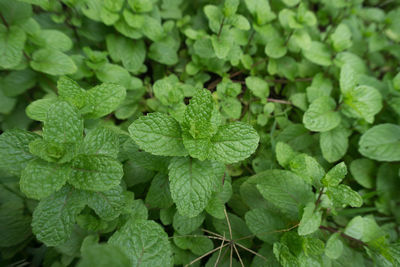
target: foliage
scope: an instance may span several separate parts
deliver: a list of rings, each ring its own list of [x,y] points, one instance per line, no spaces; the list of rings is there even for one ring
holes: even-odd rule
[[[400,75],[398,64],[400,57],[400,1],[356,0],[222,0],[218,1],[144,0],[0,0],[0,262],[2,266],[187,266],[400,266],[400,195]]]

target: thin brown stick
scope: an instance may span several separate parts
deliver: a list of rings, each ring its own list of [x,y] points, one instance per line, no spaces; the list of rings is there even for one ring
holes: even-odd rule
[[[229,231],[230,235],[230,240],[233,240],[232,233],[232,231],[229,218],[226,211],[226,207],[224,205],[224,210],[225,218],[226,218]]]
[[[225,237],[214,232],[210,231],[206,229],[202,229],[204,228],[200,229],[205,232],[213,235],[217,237],[221,240],[227,240]]]
[[[2,13],[0,13],[0,17],[2,21],[8,30],[9,27],[9,24],[7,22]]]
[[[259,233],[260,234],[277,233],[282,232],[286,232],[290,231],[295,228],[299,226],[299,223],[298,223],[294,225],[289,228],[278,230],[271,231],[267,231]],[[233,240],[233,242],[234,242],[250,238],[257,236],[253,234],[254,235],[250,235],[236,239]]]
[[[214,267],[216,267],[218,265],[220,258],[222,250],[224,243],[225,240],[222,240],[220,248],[217,259],[214,265]],[[225,238],[225,234],[224,232],[224,236]]]
[[[189,263],[185,265],[185,267],[189,266],[198,261],[211,254],[220,249],[220,247],[218,247],[204,254],[193,260]],[[222,247],[225,247],[229,245],[231,243],[227,243]]]
[[[320,190],[319,194],[315,203],[315,206],[314,211],[318,208],[319,204],[320,204],[322,195],[323,195],[324,188],[323,186]]]
[[[252,253],[257,256],[265,260],[266,262],[267,260],[267,258],[266,258],[262,255],[242,245],[238,243],[235,244],[237,245],[241,248],[251,253]]]
[[[278,99],[271,98],[267,98],[267,101],[270,102],[278,103],[283,104],[292,105],[292,103],[290,101]]]
[[[225,16],[224,16],[221,22],[219,30],[217,35],[217,39],[219,39],[220,35],[221,35],[225,20]]]
[[[223,240],[223,238],[218,237],[214,236],[200,235],[182,235],[178,236],[174,236],[168,237],[170,239],[184,237],[192,237],[196,238],[200,237],[212,239]]]
[[[236,255],[237,255],[242,267],[245,267],[242,260],[240,255],[236,247],[235,243],[233,243],[233,248],[235,249]]]
[[[232,267],[232,263],[233,255],[232,243],[228,243],[230,244],[230,267]]]

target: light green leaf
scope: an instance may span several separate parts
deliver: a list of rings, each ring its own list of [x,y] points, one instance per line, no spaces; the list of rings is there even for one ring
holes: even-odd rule
[[[356,87],[356,86],[358,82],[358,74],[355,70],[351,64],[347,63],[342,66],[340,70],[340,81],[339,79],[340,85],[340,89],[343,94],[346,94]]]
[[[166,156],[184,156],[188,154],[183,145],[180,124],[173,118],[164,113],[151,113],[141,117],[131,124],[128,129],[132,138],[138,145],[142,149],[155,155]]]
[[[55,98],[49,98],[39,99],[32,102],[26,107],[26,113],[28,117],[34,120],[41,121],[47,120],[46,119],[48,110],[49,110],[52,105],[58,101],[57,98],[53,97]]]
[[[68,181],[70,183],[75,187],[79,189],[94,191],[105,191],[110,189],[118,185],[123,175],[123,171],[122,164],[118,161],[110,157],[101,155],[81,155],[73,159],[71,166],[72,171],[71,175]]]
[[[375,186],[376,167],[374,161],[368,159],[362,158],[361,159],[357,159],[352,161],[350,165],[350,171],[355,180],[361,185],[366,188],[371,189]]]
[[[276,59],[280,58],[286,55],[287,51],[286,45],[284,40],[280,38],[276,38],[269,41],[265,47],[265,53],[268,57]]]
[[[33,42],[41,47],[51,49],[57,50],[63,52],[70,50],[73,46],[72,40],[65,34],[62,32],[58,30],[46,29],[41,29],[37,34],[32,37],[32,42]]]
[[[248,9],[256,18],[256,22],[260,25],[262,25],[276,18],[276,16],[274,12],[272,12],[270,5],[268,0],[245,0],[246,5]]]
[[[85,105],[89,104],[89,99],[87,99],[87,95],[86,91],[81,88],[78,83],[71,79],[65,76],[63,76],[58,79],[57,84],[58,93],[61,99],[66,101],[73,105],[79,109],[83,108]]]
[[[33,213],[32,228],[33,233],[36,235],[36,238],[48,246],[56,246],[65,242],[69,239],[75,224],[76,217],[86,205],[84,201],[76,190],[68,186],[63,188],[51,196],[40,201]]]
[[[26,91],[34,86],[36,82],[36,73],[29,69],[24,69],[26,70],[11,71],[0,80],[0,86],[5,96],[12,97],[20,95]]]
[[[308,203],[304,209],[303,213],[298,229],[298,234],[301,235],[308,235],[313,233],[318,230],[322,220],[322,212],[318,210],[315,210],[316,208],[314,203],[310,202],[311,203]]]
[[[352,190],[349,186],[341,184],[336,187],[329,187],[326,192],[326,193],[333,203],[338,206],[345,207],[349,205],[352,207],[358,207],[362,206],[363,202],[362,198],[361,197],[356,191]]]
[[[331,59],[331,54],[328,47],[323,43],[315,41],[313,41],[309,47],[307,49],[303,50],[303,54],[305,58],[314,63],[318,65],[324,66],[328,66],[332,64]]]
[[[24,46],[25,46],[26,36],[25,32],[17,26],[11,26],[10,28],[6,28],[4,25],[0,24],[0,67],[5,68],[12,68],[18,65],[22,59]]]
[[[285,168],[287,168],[288,167],[290,162],[297,154],[289,145],[283,142],[278,142],[275,147],[276,151],[275,150],[277,160],[280,165]]]
[[[345,177],[347,173],[347,168],[344,162],[341,162],[329,170],[322,180],[322,182],[326,187],[337,186]]]
[[[212,241],[201,233],[202,232],[195,232],[196,235],[192,236],[181,236],[179,233],[178,235],[175,231],[173,238],[175,244],[180,248],[185,250],[189,249],[192,253],[198,255],[202,255],[213,249],[214,245]]]
[[[20,182],[20,189],[27,197],[40,200],[49,196],[60,189],[64,185],[68,179],[70,174],[70,170],[67,166],[54,163],[50,163],[40,159],[36,159],[29,162],[26,167],[22,172]]]
[[[400,126],[393,124],[385,123],[387,124],[383,124],[377,125],[371,128],[361,136],[359,143],[359,152],[364,156],[375,160],[382,161],[400,161]]]
[[[34,158],[29,151],[29,143],[34,140],[40,137],[36,134],[18,129],[6,130],[1,136],[0,134],[0,169],[4,170],[9,173],[15,175],[19,176],[21,172],[26,166],[30,160]]]
[[[325,174],[325,172],[321,165],[312,157],[304,153],[303,153],[293,157],[289,163],[290,170],[304,179],[308,183],[315,186],[320,186],[320,181]]]
[[[297,5],[300,1],[301,0],[282,0],[283,3],[289,7],[292,7]]]
[[[132,77],[128,71],[128,70],[121,66],[117,64],[105,63],[106,64],[102,64],[98,67],[96,67],[96,71],[95,73],[97,78],[102,82],[106,83],[110,83],[125,87],[127,89],[131,89]]]
[[[205,218],[204,214],[200,214],[195,217],[190,218],[183,216],[178,212],[176,212],[173,219],[173,227],[176,231],[177,232],[182,235],[187,235],[193,232],[199,227],[201,226]]]
[[[77,143],[81,141],[83,137],[83,120],[78,110],[73,106],[67,102],[63,101],[58,101],[52,104],[47,112],[47,115],[43,127],[43,139],[48,142],[65,143]]]
[[[267,200],[277,207],[283,212],[292,217],[296,217],[297,218],[300,206],[305,204],[313,200],[313,194],[310,185],[306,183],[303,179],[290,171],[282,170],[269,170],[257,174],[253,176],[257,183],[257,188],[266,200]]]
[[[312,102],[308,109],[304,114],[303,119],[304,126],[311,131],[324,132],[332,130],[340,124],[341,118],[338,112],[335,111],[336,105],[335,101],[331,98],[327,96],[324,96],[319,98]]]
[[[160,225],[153,221],[143,220],[137,220],[133,219],[128,221],[123,227],[112,235],[108,242],[110,244],[120,247],[123,252],[128,256],[131,262],[130,266],[141,266],[145,267],[162,266],[167,266],[165,267],[173,266],[171,246],[168,239],[168,236]]]
[[[331,235],[328,240],[326,244],[325,251],[325,255],[334,260],[335,259],[339,258],[342,255],[343,251],[343,244],[341,240],[340,239],[340,233],[336,233],[332,235]]]
[[[32,61],[30,61],[30,64],[33,69],[37,71],[46,73],[52,75],[56,75],[54,76],[61,75],[72,74],[76,72],[77,68],[73,60],[68,56],[62,52],[52,49],[41,49],[34,52],[32,56]]]
[[[209,161],[201,161],[189,158],[173,158],[169,166],[169,173],[171,196],[175,203],[180,214],[187,217],[195,217],[203,211],[211,197],[213,192],[218,191],[218,186],[222,183],[222,179],[225,169],[223,164]]]
[[[82,150],[84,154],[89,155],[102,155],[109,156],[116,159],[119,152],[119,138],[117,133],[110,128],[102,127],[98,127],[91,130],[86,134],[83,144]]]
[[[338,25],[338,26],[331,36],[331,37],[335,51],[339,52],[349,48],[352,46],[352,39],[351,41],[352,34],[349,28],[346,24],[342,23]]]
[[[250,89],[253,94],[263,100],[267,100],[266,99],[269,95],[269,88],[268,83],[264,80],[258,77],[254,76],[248,76],[250,77],[246,77],[245,82],[248,89]]]
[[[92,99],[91,105],[94,107],[92,112],[86,115],[90,118],[99,118],[104,116],[110,113],[119,107],[119,106],[126,97],[126,90],[123,86],[111,83],[104,83],[92,88],[87,92],[91,95]]]
[[[218,132],[213,136],[211,140],[212,144],[210,154],[211,159],[226,163],[232,163],[240,161],[249,157],[258,147],[259,137],[256,131],[250,125],[240,122],[237,122],[226,125],[218,127]]]
[[[196,93],[190,101],[187,107],[184,115],[184,119],[182,125],[182,129],[190,134],[194,139],[201,138],[208,138],[212,136],[216,131],[217,125],[213,125],[212,119],[214,108],[213,100],[210,91],[204,89],[196,91]]]
[[[335,162],[339,160],[346,154],[349,144],[348,136],[352,133],[348,129],[339,126],[329,131],[323,132],[320,135],[320,146],[323,156],[327,161],[331,163]]]
[[[369,123],[373,123],[374,117],[382,108],[382,97],[378,90],[369,86],[362,85],[355,88],[347,92],[344,96],[344,111],[347,116],[358,118],[363,118]]]

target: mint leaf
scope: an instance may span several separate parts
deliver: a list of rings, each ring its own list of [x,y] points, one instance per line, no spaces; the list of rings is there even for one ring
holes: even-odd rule
[[[323,43],[316,41],[312,41],[310,45],[307,49],[303,50],[304,57],[310,61],[316,64],[323,66],[328,66],[332,64],[331,59],[331,54],[328,47]]]
[[[19,175],[26,166],[30,160],[34,158],[29,151],[29,143],[34,140],[39,138],[38,134],[31,133],[23,130],[17,129],[5,131],[0,137],[0,169],[4,170],[11,174],[15,175]]]
[[[204,214],[200,214],[195,217],[190,218],[180,215],[179,212],[176,212],[173,218],[173,227],[179,234],[183,235],[187,235],[193,232],[199,227],[201,226],[205,218]]]
[[[344,207],[348,205],[352,207],[360,207],[363,203],[363,201],[360,195],[356,192],[346,185],[341,184],[336,187],[329,187],[326,192],[326,193],[331,200],[332,200],[335,205]]]
[[[117,109],[122,102],[126,96],[126,90],[123,86],[111,83],[104,83],[94,87],[86,92],[91,96],[91,100],[90,105],[94,106],[92,111],[86,115],[89,118],[99,118],[104,116],[108,114]]]
[[[174,118],[162,113],[152,113],[139,118],[130,125],[128,129],[132,138],[138,145],[142,149],[155,155],[166,156],[184,156],[188,154],[184,147],[182,142],[181,129],[179,123]]]
[[[210,151],[210,159],[226,163],[232,163],[240,161],[249,157],[256,149],[258,147],[259,137],[257,133],[250,125],[240,122],[237,122],[219,127],[217,133],[212,137],[211,141],[212,145]]]
[[[18,245],[25,240],[31,236],[31,216],[24,214],[24,208],[22,204],[16,201],[10,201],[8,198],[8,201],[0,205],[0,246],[2,249],[6,249],[10,247]]]
[[[195,217],[204,210],[213,193],[218,190],[218,185],[221,184],[223,175],[225,169],[223,165],[219,163],[208,161],[201,161],[189,158],[173,158],[169,166],[169,173],[171,196],[175,203],[180,214],[187,217]]]
[[[339,114],[335,110],[336,105],[335,101],[331,98],[327,96],[324,96],[319,98],[312,102],[308,109],[304,114],[303,119],[304,126],[311,131],[324,132],[331,130],[338,126],[340,124],[341,118]]]
[[[77,265],[79,267],[90,267],[96,265],[98,265],[101,261],[101,265],[105,266],[122,267],[131,266],[131,263],[128,257],[122,249],[116,246],[109,244],[98,244],[91,246],[82,251],[82,258]]]
[[[340,234],[338,233],[334,233],[336,234],[331,235],[328,240],[326,244],[325,253],[330,259],[336,259],[340,257],[342,255],[344,246],[341,240],[340,239]]]
[[[393,124],[385,123],[387,124],[383,124],[377,125],[371,128],[362,135],[359,142],[359,152],[364,156],[375,160],[382,161],[400,161],[400,126]]]
[[[150,205],[150,207],[165,208],[167,208],[173,205],[173,200],[172,200],[170,191],[169,184],[168,176],[164,174],[160,173],[158,173],[152,180],[145,199],[146,204]]]
[[[51,163],[44,161],[40,159],[36,159],[29,162],[26,167],[22,172],[21,176],[20,185],[21,190],[24,194],[30,198],[37,199],[41,199],[45,198],[49,196],[60,189],[66,182],[69,177],[70,173],[70,169],[66,166],[60,165],[55,163]]]
[[[203,90],[198,90],[191,100],[185,111],[184,118],[182,125],[183,131],[187,131],[194,139],[208,138],[212,136],[216,131],[216,126],[212,124],[212,118],[214,106],[212,96],[208,90],[202,89]]]
[[[97,128],[90,130],[86,135],[84,139],[82,150],[84,154],[89,155],[103,155],[108,156],[116,159],[119,152],[119,138],[116,132],[109,128],[103,127],[97,127]]]
[[[58,101],[50,106],[43,126],[43,139],[48,142],[65,143],[77,143],[81,141],[83,137],[83,120],[78,110],[73,106],[67,102],[63,101]]]
[[[253,94],[261,99],[267,100],[266,99],[269,95],[269,88],[268,83],[264,80],[258,77],[254,76],[250,76],[245,79],[246,86],[250,89]]]
[[[4,25],[0,25],[0,67],[5,68],[12,68],[18,65],[22,59],[23,51],[26,39],[26,35],[24,31],[20,27],[16,26],[11,26],[10,28],[6,28]]]
[[[51,196],[40,201],[33,214],[32,226],[32,230],[37,239],[49,246],[57,246],[67,241],[71,235],[77,214],[79,214],[84,207],[85,203],[78,192],[74,189],[68,186],[66,186]]]
[[[257,188],[264,198],[280,209],[284,213],[292,217],[297,217],[298,215],[300,205],[304,205],[313,200],[313,194],[311,190],[311,186],[305,182],[302,178],[289,171],[281,170],[269,170],[267,171],[261,172],[252,177],[257,180]]]
[[[70,183],[75,187],[79,189],[95,191],[105,191],[119,185],[121,179],[123,175],[123,171],[121,163],[114,159],[110,157],[101,155],[80,155],[74,159],[71,163],[71,175],[68,181]]]
[[[336,165],[328,171],[322,180],[322,182],[326,187],[337,186],[345,177],[347,173],[347,168],[344,162],[342,162]]]
[[[170,245],[167,234],[163,230],[160,225],[153,221],[143,220],[129,220],[123,227],[112,235],[108,242],[108,243],[119,247],[129,258],[132,266],[136,266],[140,265],[145,266],[173,266],[171,245]]]
[[[99,192],[84,191],[82,198],[86,199],[88,206],[93,209],[100,218],[104,220],[109,221],[117,218],[120,214],[123,208],[126,201],[125,196],[121,187],[120,186],[116,186],[107,191]]]
[[[315,204],[311,202],[307,204],[303,211],[303,215],[300,222],[298,230],[298,234],[301,235],[308,235],[313,233],[318,230],[322,220],[322,212],[318,210],[315,210]]]
[[[320,136],[320,146],[323,156],[327,161],[331,163],[335,162],[339,160],[346,154],[349,144],[348,136],[352,133],[348,129],[339,126],[329,131],[322,132]]]
[[[86,91],[81,88],[78,83],[71,79],[65,76],[63,76],[58,79],[57,83],[58,93],[61,99],[66,101],[73,105],[79,109],[83,108],[87,103],[88,99],[87,101]]]
[[[47,117],[47,113],[51,106],[58,101],[57,98],[47,98],[43,99],[35,100],[26,107],[26,113],[28,117],[34,120],[41,121],[43,122]]]
[[[64,53],[54,49],[41,49],[34,52],[32,56],[32,60],[29,65],[35,70],[41,72],[52,75],[61,75],[72,74],[77,71],[77,67],[72,59]]]

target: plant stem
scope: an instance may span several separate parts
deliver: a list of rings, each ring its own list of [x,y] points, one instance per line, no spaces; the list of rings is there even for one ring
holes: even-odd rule
[[[224,16],[221,22],[219,30],[217,35],[217,39],[219,39],[220,35],[221,35],[225,20],[225,18]]]
[[[358,239],[352,237],[344,233],[340,232],[340,231],[340,230],[333,227],[329,227],[321,225],[319,228],[323,230],[330,231],[328,232],[335,233],[339,232],[341,233],[340,234],[342,237],[354,242],[358,243],[360,245],[365,246],[369,246],[366,243]]]
[[[267,98],[267,101],[270,102],[278,103],[283,104],[292,105],[292,103],[290,101],[278,99],[271,98]]]
[[[9,29],[9,25],[5,19],[1,12],[0,13],[0,17],[7,29]]]

